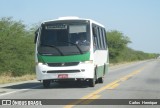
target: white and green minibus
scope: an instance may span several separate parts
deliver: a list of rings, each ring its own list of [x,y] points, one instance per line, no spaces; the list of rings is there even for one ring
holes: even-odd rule
[[[51,82],[62,82],[64,83],[68,81],[87,81],[87,83],[90,87],[94,87],[96,82],[101,83],[103,83],[103,79],[108,70],[109,62],[109,53],[108,51],[105,27],[99,23],[90,19],[86,19],[75,17],[60,17],[60,18],[53,20],[43,22],[40,27],[39,27],[35,33],[35,52],[36,72],[37,80],[42,81],[44,87],[49,87]]]

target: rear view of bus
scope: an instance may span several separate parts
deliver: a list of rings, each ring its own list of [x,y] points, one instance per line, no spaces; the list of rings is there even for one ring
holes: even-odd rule
[[[86,19],[81,19],[77,17],[64,17],[59,19],[43,22],[41,25],[35,33],[35,42],[36,46],[35,50],[36,66],[36,70],[37,80],[42,81],[44,87],[49,87],[52,81],[53,82],[64,83],[68,81],[83,81],[87,82],[89,86],[94,87],[96,82],[103,83],[103,79],[105,74],[108,70],[109,60],[108,55],[108,51],[106,39],[106,35],[104,27],[100,24],[92,20]]]

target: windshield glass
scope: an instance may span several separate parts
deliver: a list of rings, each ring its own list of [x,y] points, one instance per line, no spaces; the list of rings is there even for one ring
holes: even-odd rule
[[[67,55],[82,54],[87,52],[88,50],[89,52],[90,44],[89,26],[89,22],[85,21],[81,22],[75,21],[68,21],[66,22],[52,22],[45,24],[42,25],[42,26],[38,51],[40,54],[53,55]]]

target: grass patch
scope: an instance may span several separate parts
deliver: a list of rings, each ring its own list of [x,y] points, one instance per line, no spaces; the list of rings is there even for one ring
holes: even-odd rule
[[[10,75],[9,75],[4,74],[0,76],[0,84],[3,84],[16,82],[25,81],[32,80],[36,79],[36,75],[32,74],[33,75],[26,75],[19,77],[14,77]]]

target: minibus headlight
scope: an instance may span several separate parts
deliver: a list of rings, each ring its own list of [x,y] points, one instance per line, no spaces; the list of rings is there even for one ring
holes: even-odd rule
[[[80,62],[83,64],[92,64],[93,62],[93,60],[88,61]]]
[[[36,61],[36,65],[40,64],[45,65],[49,65],[47,63],[37,62]]]

